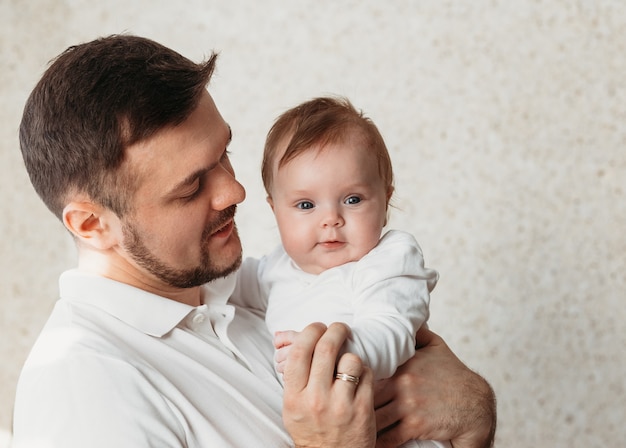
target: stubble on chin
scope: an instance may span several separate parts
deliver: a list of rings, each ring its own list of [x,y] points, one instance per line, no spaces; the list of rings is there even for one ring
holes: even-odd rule
[[[238,253],[233,262],[224,266],[220,266],[212,260],[208,249],[208,245],[213,229],[206,229],[203,233],[201,241],[201,258],[197,266],[190,268],[177,268],[162,260],[149,249],[137,229],[131,223],[126,223],[123,228],[124,236],[124,248],[133,260],[144,269],[162,282],[170,286],[183,289],[197,287],[217,279],[225,277],[234,272],[240,267],[242,260],[241,245],[236,226],[233,229],[232,238],[236,238],[238,246]],[[226,215],[234,216],[234,211],[227,211]],[[217,222],[224,222],[228,219],[218,219]]]

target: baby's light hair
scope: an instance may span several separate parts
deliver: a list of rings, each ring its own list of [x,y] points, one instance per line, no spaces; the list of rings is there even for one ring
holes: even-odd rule
[[[262,178],[267,194],[271,197],[274,169],[279,149],[287,145],[276,167],[280,167],[304,152],[313,149],[321,150],[330,144],[337,144],[356,137],[363,142],[364,149],[372,152],[376,156],[379,174],[387,192],[393,191],[394,178],[390,156],[382,136],[373,121],[356,109],[346,97],[319,97],[308,101],[288,110],[279,116],[268,133],[265,143],[262,166]]]

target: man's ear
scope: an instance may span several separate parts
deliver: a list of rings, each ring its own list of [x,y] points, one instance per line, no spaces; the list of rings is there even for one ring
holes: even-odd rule
[[[109,210],[90,201],[73,201],[66,205],[63,211],[63,223],[72,234],[81,242],[97,249],[104,250],[108,249],[117,243],[116,235],[111,226],[111,221],[117,217]]]

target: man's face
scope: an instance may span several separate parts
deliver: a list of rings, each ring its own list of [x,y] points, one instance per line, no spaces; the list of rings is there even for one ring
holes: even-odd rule
[[[122,219],[123,240],[121,247],[124,256],[139,269],[140,275],[147,275],[146,282],[151,283],[155,281],[177,288],[187,288],[200,285],[233,272],[239,266],[241,259],[241,244],[234,221],[235,208],[245,197],[245,190],[236,180],[226,151],[231,137],[230,129],[221,116],[209,94],[205,92],[197,107],[187,120],[175,127],[166,128],[151,138],[128,148],[127,168],[138,174],[139,186],[132,199],[132,211]]]

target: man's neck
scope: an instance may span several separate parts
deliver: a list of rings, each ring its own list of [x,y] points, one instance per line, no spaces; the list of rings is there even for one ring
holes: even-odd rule
[[[166,284],[143,269],[116,254],[106,253],[91,250],[79,249],[79,258],[78,269],[82,271],[108,278],[141,289],[150,293],[193,306],[197,306],[201,305],[202,296],[200,287],[184,288],[177,288]]]

